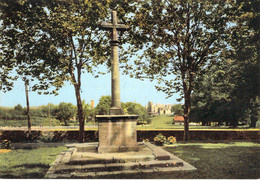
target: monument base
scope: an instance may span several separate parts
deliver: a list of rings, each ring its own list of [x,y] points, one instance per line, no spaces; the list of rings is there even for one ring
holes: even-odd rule
[[[156,175],[163,175],[163,173],[168,172],[174,174],[175,171],[179,171],[182,173],[185,171],[192,171],[196,170],[196,168],[163,149],[162,147],[156,146],[148,142],[138,144],[139,148],[139,152],[128,151],[130,152],[110,153],[97,153],[96,146],[97,148],[98,143],[94,142],[95,143],[84,143],[68,144],[66,145],[69,149],[58,156],[49,169],[44,178],[49,179],[55,179],[53,178],[62,179],[76,179],[81,178],[88,179],[86,178],[105,179],[121,179],[128,178],[133,176],[136,177],[136,174],[140,174],[144,177],[151,177],[154,173],[160,173]]]
[[[110,115],[123,115],[124,113],[122,108],[116,107],[111,107],[110,110]]]
[[[98,121],[98,130],[99,136],[98,153],[110,153],[117,152],[136,151],[138,150],[137,137],[136,127],[136,123],[138,116],[136,115],[97,115],[96,118]]]

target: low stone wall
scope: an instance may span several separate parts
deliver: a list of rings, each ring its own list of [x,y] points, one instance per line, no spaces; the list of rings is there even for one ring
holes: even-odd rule
[[[41,130],[37,131],[33,130],[32,133],[31,140],[29,141],[34,141],[53,142],[58,142],[66,140],[69,141],[77,141],[78,139],[78,130],[73,130],[65,131],[67,130],[54,131],[56,130],[52,131],[48,130],[48,131]],[[5,139],[7,139],[11,141],[12,142],[21,142],[28,141],[28,139],[26,136],[26,131],[20,130],[3,130],[5,131],[0,131],[0,140]],[[98,135],[97,131],[85,131],[85,137],[87,142],[93,142],[98,141]]]
[[[225,129],[211,130],[190,130],[190,140],[260,140],[260,129],[238,130],[239,129],[232,130],[234,129]],[[77,141],[78,137],[78,130],[67,130],[69,131],[63,130],[57,131],[32,131],[32,141],[54,142],[65,141],[63,140],[72,141]],[[172,136],[176,137],[177,141],[183,140],[183,130],[137,130],[137,140],[142,141],[145,139],[149,139],[149,141],[153,141],[153,138],[160,133],[167,137]],[[5,130],[0,132],[0,140],[7,139],[13,142],[23,142],[27,141],[26,135],[26,131],[20,130]],[[94,142],[98,141],[98,131],[94,130],[85,131],[86,142]]]
[[[233,130],[229,129],[221,130],[223,129],[213,130],[203,130],[199,129],[201,130],[190,130],[189,132],[190,140],[256,140],[260,139],[260,129],[256,130]],[[154,137],[160,133],[167,137],[172,136],[176,137],[177,141],[183,140],[184,131],[182,130],[139,130],[137,133],[138,141],[142,141],[144,139],[149,139],[149,141],[152,141]]]

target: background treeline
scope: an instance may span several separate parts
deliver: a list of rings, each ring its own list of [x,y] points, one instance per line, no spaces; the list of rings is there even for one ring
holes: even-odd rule
[[[50,103],[50,104],[30,108],[30,112],[32,119],[32,126],[46,126],[53,125],[51,126],[64,125],[66,126],[71,125],[78,125],[77,107],[71,103],[61,102],[60,104],[56,105]],[[18,126],[27,126],[27,120],[26,107],[23,107],[19,104],[12,108],[0,107],[0,125],[5,126],[5,125]],[[98,107],[93,108],[88,104],[83,101],[83,110],[86,123],[95,123],[95,115],[100,115],[109,114],[109,112],[111,101],[111,96],[102,96],[97,106]],[[151,121],[145,108],[141,104],[130,102],[122,103],[122,107],[125,114],[135,114],[139,115],[138,124],[149,124]]]

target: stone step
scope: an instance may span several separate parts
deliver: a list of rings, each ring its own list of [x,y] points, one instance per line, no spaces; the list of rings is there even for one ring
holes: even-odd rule
[[[54,179],[55,178],[59,179],[68,178],[90,178],[108,175],[114,175],[127,174],[146,173],[180,171],[192,171],[197,169],[186,162],[164,150],[163,148],[149,144],[141,144],[144,146],[137,152],[113,153],[100,154],[92,150],[97,145],[93,144],[85,144],[85,146],[89,148],[90,151],[85,152],[85,149],[80,149],[80,153],[76,145],[72,146],[66,151],[60,154],[50,168],[46,174],[44,178]]]
[[[153,153],[153,154],[155,157],[155,159],[160,160],[169,160],[171,157],[171,153],[168,152],[160,147],[150,143],[146,142],[144,142],[144,145],[151,149]]]
[[[107,164],[97,164],[79,165],[62,165],[58,166],[55,170],[55,173],[68,173],[76,171],[81,172],[91,172],[110,171],[118,171],[127,170],[146,169],[157,168],[172,167],[176,167],[183,166],[183,163],[181,162],[177,162],[173,160],[157,161],[159,160],[151,160],[153,161],[139,162],[117,163]]]
[[[78,156],[72,156],[70,159],[70,161],[67,161],[67,164],[74,165],[95,164],[103,164],[120,163],[133,162],[148,161],[156,159],[154,155],[132,155],[122,156],[116,155],[118,156],[113,156],[113,155],[105,157],[106,156],[101,157],[101,155],[95,157],[95,155],[91,156],[90,155],[88,156],[80,155]]]
[[[159,168],[143,169],[141,169],[126,170],[116,171],[109,171],[91,172],[74,172],[70,175],[72,175],[72,178],[90,178],[102,176],[113,175],[130,174],[147,173],[152,173],[150,174],[157,172],[167,172],[180,171],[180,168],[178,167],[163,167]]]

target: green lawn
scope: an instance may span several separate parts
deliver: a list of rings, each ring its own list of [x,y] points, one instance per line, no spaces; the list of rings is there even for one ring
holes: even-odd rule
[[[155,116],[151,118],[151,124],[149,125],[143,125],[145,126],[140,125],[139,124],[138,129],[184,129],[184,125],[174,125],[172,124],[173,120],[173,116],[167,115],[158,115],[160,116]],[[229,127],[225,126],[196,126],[190,125],[189,128],[192,129],[225,129]]]
[[[51,164],[56,158],[59,153],[67,148],[63,146],[58,146],[60,147],[41,147],[34,149],[20,149],[14,150],[8,153],[0,153],[0,178],[43,178],[43,177],[48,170]]]
[[[153,178],[160,179],[169,178],[167,179],[182,178],[186,178],[193,179],[191,178],[201,179],[205,178],[210,179],[215,178],[220,179],[224,178],[225,179],[234,178],[238,179],[243,178],[250,178],[255,179],[260,178],[260,173],[259,169],[260,165],[260,144],[251,142],[240,142],[206,143],[202,142],[198,143],[178,143],[176,147],[163,147],[168,151],[179,157],[197,168],[199,170],[192,172],[177,172],[144,174],[112,176],[100,177],[101,178],[124,178],[149,179]],[[59,153],[66,149],[63,145],[58,147],[43,147],[35,149],[24,149],[14,150],[8,153],[0,154],[0,178],[43,178],[49,167]]]
[[[242,142],[236,142],[234,143],[194,143],[180,144],[176,147],[165,147],[166,150],[170,152],[184,160],[192,165],[197,168],[197,171],[189,172],[171,172],[167,173],[163,172],[162,173],[142,174],[107,177],[105,178],[127,178],[142,179],[144,178],[149,179],[153,178],[154,179],[240,179],[244,178],[249,179],[260,179],[260,143]]]

